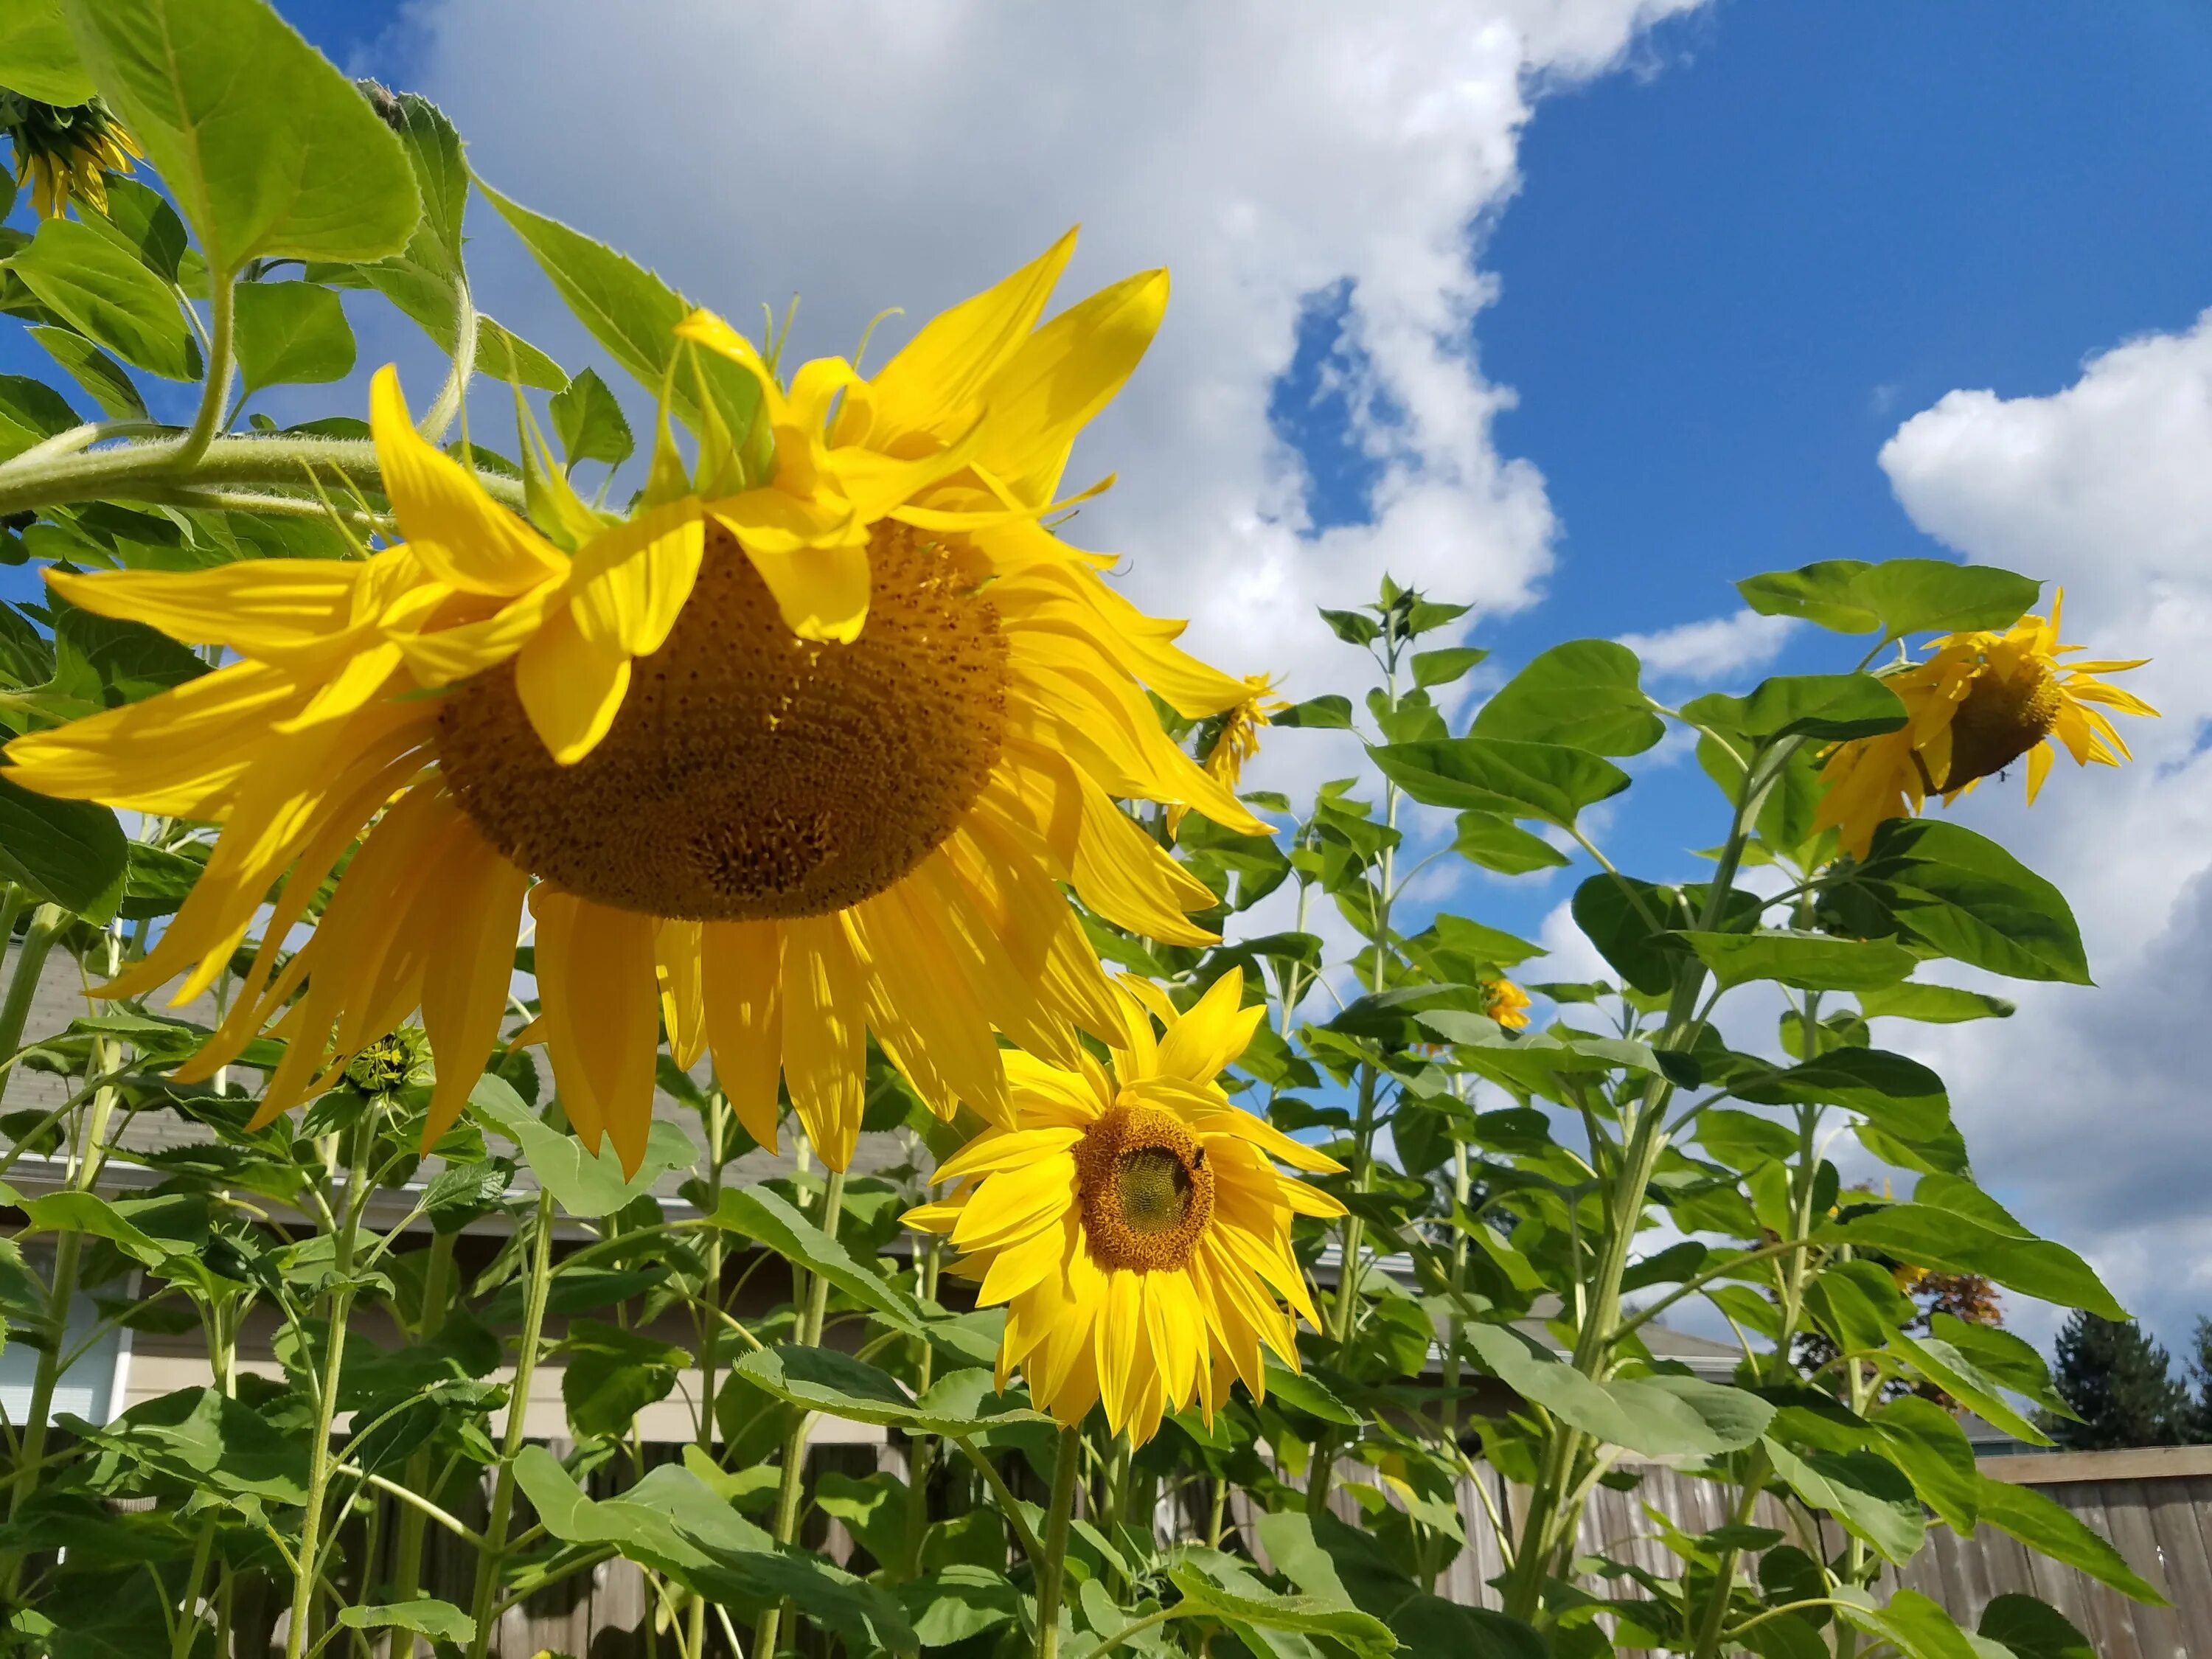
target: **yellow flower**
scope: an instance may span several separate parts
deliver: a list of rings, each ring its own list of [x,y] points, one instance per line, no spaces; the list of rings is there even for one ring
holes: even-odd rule
[[[1273,695],[1272,677],[1259,675],[1246,678],[1247,697],[1222,715],[1218,732],[1202,763],[1207,775],[1232,793],[1236,790],[1246,763],[1256,756],[1261,746],[1260,732],[1273,714],[1289,706],[1287,701]],[[1166,817],[1170,834],[1176,833],[1188,808],[1170,807]]]
[[[1150,1016],[1134,1012],[1107,1066],[1084,1053],[1073,1068],[1009,1054],[1015,1121],[982,1132],[934,1175],[955,1185],[948,1199],[908,1212],[908,1226],[948,1235],[963,1259],[956,1271],[980,1280],[979,1304],[1009,1307],[997,1368],[1002,1389],[1018,1366],[1037,1404],[1072,1425],[1102,1401],[1110,1425],[1142,1444],[1166,1413],[1198,1401],[1209,1424],[1237,1378],[1264,1398],[1263,1346],[1297,1369],[1292,1314],[1319,1322],[1289,1239],[1291,1216],[1340,1217],[1344,1207],[1320,1190],[1277,1170],[1272,1158],[1310,1173],[1337,1173],[1342,1167],[1231,1103],[1215,1079],[1243,1050],[1265,1009],[1242,1006],[1243,974],[1232,969],[1181,1018],[1152,985],[1129,988],[1164,1026],[1156,1038]]]
[[[15,161],[17,185],[33,181],[34,211],[43,219],[64,216],[74,193],[104,215],[107,208],[106,175],[131,173],[133,158],[143,155],[134,139],[98,98],[76,107],[47,105],[0,88],[0,129],[10,140]]]
[[[183,1074],[207,1076],[264,1030],[291,1045],[270,1079],[261,1121],[289,1109],[419,1005],[440,1073],[426,1133],[443,1133],[499,1041],[526,893],[544,1037],[571,1124],[635,1168],[647,1136],[660,1029],[682,1066],[710,1052],[740,1121],[772,1146],[781,1084],[825,1163],[842,1169],[854,1150],[870,1035],[936,1109],[1014,1121],[996,1032],[1063,1066],[1079,1063],[1078,1029],[1115,1039],[1125,1014],[1059,884],[1115,925],[1177,943],[1210,940],[1186,915],[1215,902],[1115,805],[1115,796],[1188,805],[1247,834],[1266,829],[1165,737],[1143,687],[1194,719],[1237,707],[1248,687],[1190,659],[1098,576],[1108,559],[1069,548],[1041,527],[1075,435],[1134,368],[1163,314],[1165,273],[1133,276],[1037,325],[1073,234],[1027,268],[931,322],[871,382],[839,360],[808,362],[784,391],[748,341],[704,313],[678,332],[754,374],[775,438],[772,476],[743,479],[728,439],[702,444],[703,491],[687,482],[665,429],[636,516],[607,523],[548,474],[549,524],[533,529],[416,434],[391,368],[373,385],[370,423],[402,543],[359,562],[265,560],[185,572],[52,576],[70,603],[235,653],[240,660],[154,698],[12,743],[13,779],[39,791],[223,825],[206,872],[150,955],[104,991],[139,995],[183,973],[179,1004],[205,990],[272,902],[230,1017]],[[310,940],[278,963],[319,882],[367,829]]]
[[[1528,1010],[1532,1001],[1522,989],[1508,979],[1500,979],[1483,981],[1486,994],[1485,1013],[1500,1026],[1510,1030],[1523,1030],[1530,1024]]]
[[[2116,765],[2131,754],[2103,708],[2155,718],[2158,710],[2097,677],[2138,667],[2147,659],[2061,662],[2061,659],[2084,647],[2058,642],[2063,589],[2056,594],[2050,620],[2027,615],[2004,634],[1980,631],[1947,635],[1935,641],[1928,658],[1882,675],[1908,710],[1908,723],[1896,732],[1841,743],[1828,755],[1820,775],[1825,788],[1814,819],[1814,829],[1838,828],[1844,852],[1863,858],[1875,828],[1887,819],[1918,813],[1929,793],[1949,802],[2026,756],[2027,800],[2033,804],[2062,744],[2079,764]]]

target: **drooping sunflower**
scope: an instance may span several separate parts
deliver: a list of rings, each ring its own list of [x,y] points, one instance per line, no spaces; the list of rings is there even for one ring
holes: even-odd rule
[[[69,603],[235,653],[239,660],[158,696],[12,742],[13,779],[39,791],[222,825],[205,873],[150,954],[103,991],[142,995],[181,973],[180,1004],[214,982],[264,905],[272,905],[232,1012],[185,1075],[210,1075],[264,1030],[290,1043],[270,1079],[260,1121],[288,1110],[419,1006],[440,1073],[425,1137],[443,1133],[499,1042],[524,904],[533,915],[541,1034],[572,1125],[635,1168],[647,1139],[661,1026],[680,1066],[710,1052],[740,1121],[773,1146],[781,1083],[824,1162],[844,1168],[859,1133],[869,1035],[935,1107],[1013,1121],[996,1031],[1054,1062],[1078,1064],[1077,1028],[1114,1040],[1125,1012],[1057,883],[1118,926],[1193,944],[1212,937],[1186,916],[1215,902],[1115,805],[1115,797],[1185,805],[1250,834],[1266,828],[1165,737],[1143,688],[1194,719],[1237,707],[1249,688],[1177,649],[1178,624],[1144,617],[1100,576],[1109,558],[1074,550],[1042,527],[1077,432],[1120,388],[1156,331],[1168,287],[1164,271],[1128,277],[1038,325],[1073,234],[1036,261],[931,322],[872,380],[837,359],[805,363],[786,390],[749,341],[704,312],[680,325],[684,348],[726,356],[757,380],[775,445],[768,476],[749,480],[712,423],[690,478],[663,422],[650,481],[632,518],[610,523],[574,497],[546,457],[544,523],[526,522],[416,434],[391,368],[371,388],[371,428],[401,542],[358,561],[258,560],[184,574],[130,571],[50,578]],[[310,939],[279,969],[279,954],[319,882],[366,830]]]
[[[1020,1054],[1008,1056],[1014,1122],[987,1129],[934,1173],[952,1192],[907,1214],[909,1227],[946,1235],[963,1257],[955,1271],[980,1280],[978,1303],[1009,1308],[997,1365],[1001,1389],[1018,1367],[1036,1404],[1072,1425],[1103,1401],[1110,1425],[1142,1444],[1167,1413],[1198,1402],[1208,1423],[1240,1377],[1255,1397],[1265,1397],[1263,1348],[1297,1369],[1293,1315],[1320,1322],[1289,1238],[1293,1215],[1334,1218],[1346,1212],[1334,1198],[1275,1167],[1275,1160],[1310,1173],[1339,1173],[1341,1166],[1231,1103],[1217,1079],[1248,1044],[1265,1008],[1242,1006],[1243,974],[1233,969],[1181,1017],[1154,987],[1131,982],[1139,1002],[1107,1065],[1083,1053],[1073,1068]]]
[[[1202,763],[1207,775],[1231,792],[1237,788],[1246,764],[1257,755],[1261,745],[1260,732],[1273,714],[1290,706],[1286,700],[1274,695],[1272,676],[1256,675],[1246,678],[1247,695],[1242,702],[1221,714]],[[1178,832],[1188,807],[1170,807],[1166,820],[1170,835]]]
[[[73,194],[104,215],[107,207],[106,176],[131,174],[133,159],[143,155],[134,138],[98,97],[79,106],[51,106],[0,88],[0,132],[11,141],[17,185],[32,183],[33,210],[41,219],[63,216]]]
[[[1844,851],[1863,858],[1877,825],[1887,819],[1917,814],[1929,794],[1942,795],[1946,805],[2025,757],[2027,799],[2033,805],[2062,744],[2078,763],[2116,766],[2131,753],[2105,710],[2155,718],[2156,708],[2099,677],[2140,667],[2148,659],[2064,662],[2062,659],[2085,647],[2059,642],[2063,589],[2055,594],[2050,618],[2025,615],[2006,632],[1973,631],[1936,639],[1926,658],[1881,676],[1908,709],[1908,722],[1895,732],[1839,743],[1826,758],[1820,775],[1825,789],[1816,811],[1814,830],[1837,827]]]

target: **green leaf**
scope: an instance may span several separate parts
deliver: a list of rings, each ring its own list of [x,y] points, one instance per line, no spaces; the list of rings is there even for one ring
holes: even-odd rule
[[[1889,1270],[1873,1261],[1832,1262],[1806,1287],[1806,1306],[1832,1340],[1846,1354],[1878,1352],[1887,1347],[1893,1334],[1917,1313],[1915,1304],[1898,1290]]]
[[[192,1255],[205,1248],[209,1237],[207,1200],[196,1194],[145,1199],[106,1199],[82,1190],[66,1189],[28,1200],[22,1206],[33,1231],[72,1231],[107,1239],[126,1255],[145,1266],[157,1268],[179,1255]]]
[[[1858,993],[1861,1012],[1868,1018],[1897,1018],[1932,1024],[1960,1023],[1990,1018],[2010,1018],[2017,1005],[2003,998],[1944,985],[1908,981]]]
[[[1352,706],[1348,698],[1331,693],[1299,702],[1273,714],[1268,724],[1278,726],[1332,729],[1352,729]]]
[[[841,1242],[833,1238],[775,1193],[759,1188],[724,1189],[711,1220],[714,1225],[760,1243],[798,1267],[827,1278],[830,1284],[908,1335],[923,1334],[921,1310],[909,1295],[852,1257]]]
[[[2008,571],[1937,560],[1907,558],[1872,565],[1857,561],[1829,561],[1747,579],[1736,586],[1747,604],[1761,614],[1799,617],[1835,631],[1855,635],[1880,631],[1893,638],[1917,632],[2004,629],[2035,604],[2040,584]]]
[[[1363,1419],[1316,1379],[1300,1371],[1293,1371],[1268,1355],[1265,1364],[1266,1388],[1270,1396],[1322,1421],[1354,1428],[1362,1426]]]
[[[1890,1133],[1915,1146],[1942,1148],[1952,1133],[1948,1099],[1941,1078],[1929,1068],[1901,1054],[1860,1048],[1838,1048],[1786,1070],[1735,1083],[1731,1090],[1738,1097],[1759,1104],[1791,1105],[1832,1104],[1858,1112]]]
[[[1996,1426],[2033,1445],[2048,1446],[2054,1443],[2041,1429],[2017,1411],[1995,1380],[1985,1375],[1952,1343],[1933,1337],[1920,1337],[1901,1331],[1892,1334],[1888,1345],[1891,1354],[1965,1407],[1974,1411]]]
[[[58,696],[72,700],[88,713],[141,700],[207,673],[209,665],[191,649],[143,623],[101,617],[62,601],[58,595],[48,598],[54,616],[55,674],[51,688]]]
[[[579,1437],[626,1435],[639,1410],[667,1396],[688,1358],[684,1350],[624,1328],[593,1320],[572,1321],[563,1341],[562,1395],[571,1425]]]
[[[1920,1500],[1908,1479],[1889,1462],[1870,1452],[1815,1452],[1803,1457],[1770,1435],[1764,1443],[1778,1474],[1806,1504],[1829,1513],[1888,1560],[1902,1565],[1919,1549],[1926,1530]]]
[[[1993,1598],[1984,1611],[1978,1632],[1984,1638],[2002,1645],[2019,1659],[2098,1659],[2091,1642],[2063,1615],[2033,1595],[2009,1592]]]
[[[470,1106],[486,1124],[519,1145],[533,1174],[570,1216],[587,1219],[611,1214],[652,1191],[662,1175],[672,1170],[689,1168],[697,1161],[697,1149],[678,1127],[663,1121],[653,1122],[642,1162],[635,1176],[626,1177],[611,1145],[599,1153],[587,1151],[579,1138],[551,1129],[537,1117],[502,1079],[489,1073],[477,1082],[470,1096]]]
[[[1484,704],[1470,728],[1477,737],[1563,744],[1599,755],[1627,756],[1643,752],[1659,741],[1666,728],[1638,685],[1641,664],[1632,651],[1610,640],[1583,640],[1565,643],[1541,653]]]
[[[1906,1659],[1988,1659],[1940,1605],[1917,1591],[1898,1589],[1887,1607],[1876,1610],[1864,1591],[1848,1586],[1837,1593],[1844,1604],[1838,1610],[1839,1617],[1858,1629],[1887,1640]]]
[[[212,270],[226,279],[256,256],[366,261],[397,252],[407,244],[422,211],[413,173],[399,141],[356,88],[261,0],[64,0],[64,12],[94,81],[139,141],[194,228]]]
[[[2069,1511],[2033,1488],[1983,1476],[1977,1505],[1981,1521],[1999,1528],[2042,1554],[2081,1571],[2137,1601],[2159,1607],[2170,1605],[2165,1597],[2130,1566],[2116,1548]]]
[[[1354,1655],[1387,1659],[1397,1650],[1398,1641],[1389,1627],[1368,1613],[1312,1597],[1231,1591],[1212,1582],[1192,1565],[1178,1564],[1169,1567],[1167,1576],[1183,1594],[1186,1602],[1231,1623],[1331,1638]]]
[[[114,916],[124,893],[131,847],[113,811],[93,803],[56,799],[23,789],[0,770],[0,875],[24,888],[42,902],[52,902],[97,923]]]
[[[96,91],[67,27],[57,0],[12,0],[0,13],[0,84],[36,101],[67,107],[86,103]]]
[[[11,459],[30,447],[79,424],[77,416],[63,397],[42,383],[24,375],[0,374],[0,461]]]
[[[3,262],[42,303],[80,333],[135,366],[171,380],[194,380],[203,372],[200,354],[175,297],[144,264],[106,235],[74,219],[44,220],[32,242]]]
[[[1850,939],[1818,933],[1777,931],[1737,933],[1683,930],[1680,937],[1711,969],[1723,989],[1758,980],[1772,980],[1799,989],[1855,991],[1893,984],[1907,977],[1917,963],[1912,954],[1892,941]]]
[[[898,1593],[922,1649],[948,1647],[1016,1621],[1021,1603],[1021,1595],[1004,1574],[984,1567],[956,1563],[899,1587]]]
[[[94,399],[106,414],[115,419],[145,419],[148,412],[143,397],[125,370],[91,342],[72,330],[40,325],[26,330]]]
[[[425,1599],[398,1604],[346,1606],[339,1610],[336,1622],[341,1626],[352,1629],[397,1629],[460,1646],[473,1642],[477,1627],[472,1618],[457,1606],[441,1601]]]
[[[164,282],[175,284],[186,277],[190,236],[174,208],[157,191],[133,179],[111,176],[106,182],[107,206],[104,218],[95,213],[83,220],[94,228],[111,232]]]
[[[2040,1352],[2026,1340],[1998,1327],[1968,1322],[1938,1310],[1930,1316],[1930,1336],[1946,1341],[1989,1377],[2054,1415],[2070,1418],[2075,1414],[2054,1388],[2048,1366]]]
[[[1514,818],[1534,818],[1571,829],[1579,811],[1628,787],[1629,775],[1592,751],[1559,744],[1471,736],[1464,738],[1376,746],[1368,750],[1380,769],[1413,799],[1428,805],[1495,811]]]
[[[1565,866],[1570,861],[1568,855],[1540,837],[1520,827],[1505,816],[1497,813],[1469,811],[1459,814],[1452,850],[1478,866],[1506,875],[1518,875],[1542,869]]]
[[[1463,1339],[1486,1367],[1522,1396],[1602,1441],[1651,1456],[1711,1455],[1750,1445],[1764,1432],[1774,1412],[1771,1404],[1745,1391],[1674,1375],[1598,1382],[1546,1352],[1510,1327],[1477,1324],[1465,1327]]]
[[[1794,736],[1826,741],[1866,737],[1896,730],[1905,724],[1908,713],[1893,690],[1871,673],[1773,677],[1763,682],[1745,699],[1714,693],[1693,700],[1680,711],[1692,722],[1764,742]]]
[[[127,873],[123,899],[116,913],[125,920],[148,919],[170,915],[179,908],[204,869],[204,858],[185,857],[177,852],[133,841],[127,843]]]
[[[1962,962],[2015,978],[2086,984],[2092,982],[2077,925],[2063,894],[1995,843],[1956,823],[1930,817],[1888,820],[1877,831],[1856,879],[1905,939]]]
[[[673,330],[692,307],[682,295],[623,254],[562,224],[512,202],[478,180],[485,196],[526,246],[564,301],[596,340],[648,390],[657,394],[666,382],[675,410],[696,432],[702,423],[693,378],[690,374],[667,374],[678,345]],[[750,377],[717,356],[702,353],[695,357],[714,402],[716,415],[742,451],[759,411],[759,389]]]
[[[1455,683],[1486,659],[1491,653],[1482,648],[1461,647],[1442,648],[1414,653],[1411,658],[1415,688],[1423,689]]]
[[[1907,1394],[1876,1409],[1871,1419],[1887,1456],[1905,1473],[1922,1502],[1960,1534],[1970,1533],[1977,1523],[1979,1481],[1974,1451],[1955,1417],[1934,1401]]]
[[[1000,1406],[1000,1397],[989,1392],[989,1372],[954,1373],[960,1382],[945,1378],[919,1401],[901,1382],[872,1364],[835,1350],[787,1345],[745,1353],[734,1369],[763,1390],[794,1406],[852,1421],[896,1426],[906,1431],[968,1437],[992,1427],[1049,1421],[1042,1414],[1010,1405]]]
[[[2006,1288],[2064,1306],[2081,1308],[2115,1321],[2125,1321],[2126,1312],[2081,1258],[2062,1245],[2022,1234],[2012,1234],[1954,1211],[1915,1203],[1892,1204],[1820,1229],[1817,1238],[1866,1246],[1916,1266],[1948,1272],[1980,1273]]]
[[[634,435],[618,401],[596,372],[586,367],[549,400],[548,409],[569,467],[593,459],[617,467],[634,452]]]
[[[1368,645],[1381,636],[1381,625],[1375,618],[1360,611],[1321,609],[1318,613],[1340,641],[1356,645]]]
[[[475,367],[477,372],[504,383],[556,392],[565,387],[569,379],[565,371],[548,355],[488,315],[479,315]]]
[[[89,1435],[99,1445],[189,1486],[293,1505],[305,1502],[309,1469],[305,1440],[285,1434],[246,1405],[209,1387],[177,1391],[140,1404]]]
[[[356,342],[338,295],[330,289],[307,282],[244,283],[235,288],[235,343],[243,395],[277,384],[329,382],[351,374],[356,362]]]

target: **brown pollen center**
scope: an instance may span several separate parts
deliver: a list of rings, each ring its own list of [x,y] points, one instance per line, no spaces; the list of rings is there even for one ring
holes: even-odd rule
[[[1216,1179],[1199,1139],[1179,1118],[1158,1108],[1122,1104],[1108,1111],[1091,1127],[1075,1149],[1079,1198],[1092,1258],[1101,1268],[1130,1271],[1176,1271],[1187,1266],[1213,1216]]]
[[[849,645],[797,639],[733,536],[710,522],[698,580],[661,650],[636,660],[621,708],[604,740],[574,766],[556,763],[528,723],[509,663],[468,680],[441,704],[438,745],[445,781],[478,829],[509,860],[586,899],[655,916],[702,921],[789,919],[831,913],[887,890],[951,835],[990,779],[1005,730],[1006,647],[995,609],[978,591],[984,572],[975,554],[886,520],[872,534],[870,607],[864,628]]]
[[[1997,774],[2050,735],[2063,702],[2059,679],[2045,661],[2029,658],[2008,678],[1988,672],[1977,676],[1955,711],[1951,724],[1952,750],[1948,774],[1939,787],[1947,793],[1972,781]]]

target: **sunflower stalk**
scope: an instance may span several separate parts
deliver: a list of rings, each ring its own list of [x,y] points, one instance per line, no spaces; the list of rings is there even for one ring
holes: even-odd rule
[[[1081,1425],[1067,1425],[1059,1431],[1053,1486],[1047,1514],[1047,1529],[1036,1572],[1036,1659],[1056,1659],[1060,1645],[1061,1609],[1065,1593],[1066,1559],[1076,1491],[1085,1453]]]
[[[553,1197],[541,1187],[533,1212],[531,1252],[525,1285],[524,1322],[518,1345],[514,1375],[509,1389],[501,1454],[482,1547],[477,1551],[477,1571],[471,1611],[475,1628],[468,1659],[486,1659],[495,1624],[494,1613],[506,1557],[516,1486],[514,1466],[525,1443],[530,1392],[538,1358],[552,1271]]]

